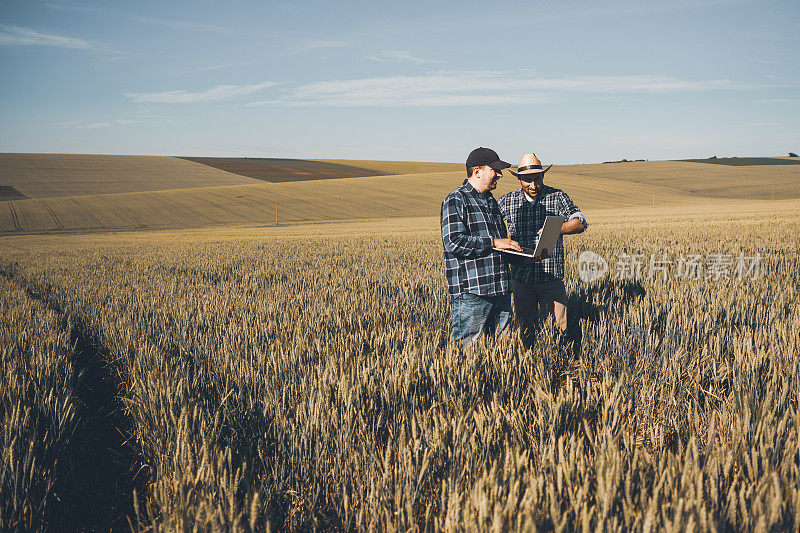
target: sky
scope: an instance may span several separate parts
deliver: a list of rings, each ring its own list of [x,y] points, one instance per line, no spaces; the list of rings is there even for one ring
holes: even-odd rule
[[[476,2],[234,1],[161,1],[0,0],[0,152],[23,152],[368,159],[462,162],[477,145],[495,148],[504,160],[515,163],[524,152],[535,152],[544,163],[587,163],[626,158],[656,160],[716,156],[781,155],[800,151],[800,1],[692,0]]]

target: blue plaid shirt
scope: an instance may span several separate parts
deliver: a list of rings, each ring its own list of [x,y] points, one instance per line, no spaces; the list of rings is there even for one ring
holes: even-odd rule
[[[443,201],[441,209],[441,228],[448,287],[450,295],[466,293],[488,296],[502,295],[510,293],[510,274],[507,266],[498,252],[492,250],[494,238],[507,238],[507,232],[498,203],[490,191],[480,194],[466,179],[463,184],[449,193]]]
[[[511,238],[525,248],[534,248],[538,240],[538,231],[543,227],[546,216],[551,215],[561,216],[566,220],[578,218],[586,229],[587,225],[584,215],[564,191],[545,185],[542,191],[535,197],[533,203],[527,200],[522,189],[517,189],[502,196],[499,202],[500,208],[507,223]],[[511,265],[511,279],[531,284],[563,279],[564,275],[564,260],[563,237],[559,236],[551,257],[540,262],[528,265],[515,263]]]

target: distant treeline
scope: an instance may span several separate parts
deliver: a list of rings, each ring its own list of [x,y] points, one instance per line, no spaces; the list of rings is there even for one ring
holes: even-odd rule
[[[635,162],[641,162],[648,161],[645,159],[638,159],[634,160],[622,159],[621,160],[611,161],[605,161],[603,162],[604,164],[609,163],[616,163]]]

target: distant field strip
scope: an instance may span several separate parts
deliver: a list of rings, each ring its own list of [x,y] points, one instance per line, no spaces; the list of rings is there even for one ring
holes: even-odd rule
[[[232,173],[272,183],[370,176],[392,174],[396,172],[366,168],[335,162],[328,162],[308,160],[271,158],[230,158],[208,157],[181,157],[181,159],[198,163]]]
[[[660,161],[658,162],[633,162],[609,164],[577,165],[556,166],[548,175],[557,172],[569,173],[587,178],[604,178],[622,183],[630,183],[650,187],[656,187],[656,195],[659,188],[668,189],[677,194],[706,198],[715,198],[769,200],[773,198],[773,191],[775,200],[800,198],[800,166],[794,165],[732,166],[726,165],[712,165],[683,161]],[[572,190],[568,189],[569,194],[573,194]]]
[[[0,201],[5,201],[26,199],[27,197],[19,192],[14,187],[8,186],[0,186]]]
[[[457,163],[423,162],[401,161],[356,160],[334,159],[319,159],[313,161],[351,165],[390,174],[410,174],[439,172],[458,171],[465,172],[465,164]]]
[[[16,190],[19,194],[32,198],[43,198],[174,189],[246,184],[257,183],[255,180],[189,161],[171,157],[147,156],[127,156],[40,154],[0,154],[0,184]],[[0,200],[17,198],[4,198],[0,192]]]
[[[771,165],[796,165],[800,164],[800,159],[753,157],[734,157],[730,158],[717,158],[695,159],[687,159],[681,161],[736,166],[748,166]]]

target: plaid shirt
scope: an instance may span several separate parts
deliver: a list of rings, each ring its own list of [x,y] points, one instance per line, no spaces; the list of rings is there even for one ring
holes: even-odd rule
[[[507,266],[498,252],[492,250],[494,238],[506,238],[507,232],[498,203],[491,193],[480,194],[466,179],[463,184],[449,193],[442,203],[441,212],[441,229],[449,294],[470,293],[485,296],[503,295],[510,292],[510,274]]]
[[[560,215],[566,220],[579,218],[586,229],[587,225],[584,215],[564,191],[545,185],[543,190],[535,197],[534,202],[527,201],[521,188],[502,196],[498,204],[509,227],[510,238],[520,243],[524,248],[534,248],[538,240],[538,231],[543,227],[546,215]],[[523,264],[511,264],[511,279],[528,283],[541,283],[564,278],[564,260],[563,237],[559,236],[551,257],[540,262],[529,265]]]

